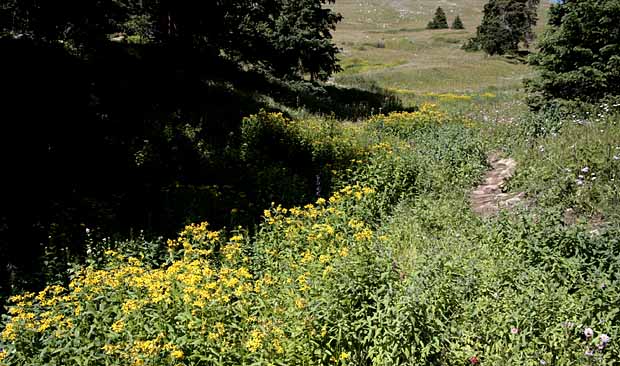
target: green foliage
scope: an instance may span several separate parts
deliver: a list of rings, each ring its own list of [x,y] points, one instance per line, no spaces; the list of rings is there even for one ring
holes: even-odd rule
[[[244,120],[241,137],[243,159],[271,165],[274,157],[310,158],[321,166],[340,161],[333,184],[337,187],[328,199],[309,196],[306,206],[286,208],[273,203],[263,213],[263,221],[253,235],[239,228],[229,232],[212,230],[206,223],[189,225],[173,240],[169,240],[166,253],[153,243],[130,242],[114,248],[102,244],[88,265],[76,270],[68,287],[49,286],[42,292],[14,297],[1,333],[0,358],[6,365],[83,363],[164,365],[243,364],[384,365],[471,364],[474,357],[483,364],[569,365],[595,362],[611,366],[620,356],[616,341],[620,337],[618,229],[610,226],[593,231],[585,225],[568,226],[553,207],[542,207],[531,213],[517,211],[487,220],[472,215],[466,193],[481,177],[485,159],[483,135],[478,127],[426,104],[415,112],[374,116],[369,123],[340,125],[324,119],[290,120],[279,114],[262,112]],[[531,165],[546,166],[566,164],[572,157],[553,146],[554,139],[574,142],[596,178],[611,187],[616,160],[599,161],[612,142],[618,142],[616,116],[609,113],[590,125],[561,126],[549,131],[543,122],[524,121],[535,126],[523,129],[523,138],[546,139],[545,157],[530,155]],[[531,172],[528,165],[523,171],[548,187],[558,185]],[[348,167],[345,159],[356,160]]]
[[[383,318],[388,325],[383,329],[399,329],[392,334],[419,341],[419,347],[401,350],[410,354],[397,364],[433,364],[462,365],[475,356],[484,364],[532,364],[552,363],[562,365],[588,362],[586,351],[591,350],[594,358],[605,364],[613,364],[619,350],[610,344],[599,347],[601,334],[617,334],[618,313],[613,305],[619,296],[615,271],[618,246],[612,230],[601,236],[591,235],[585,227],[566,229],[549,211],[536,216],[519,213],[519,219],[513,220],[506,216],[485,223],[472,216],[466,203],[459,195],[423,196],[400,209],[386,229],[393,241],[388,245],[400,249],[399,269],[406,274],[402,291],[396,296],[392,316]],[[582,334],[587,327],[594,328],[594,337],[587,338]]]
[[[311,201],[320,196],[330,194],[334,186],[335,173],[343,172],[359,159],[363,159],[367,153],[366,149],[359,145],[359,137],[349,131],[342,129],[335,120],[325,119],[294,121],[287,118],[280,113],[269,113],[262,111],[257,114],[244,119],[242,123],[239,156],[246,170],[261,190],[252,204],[257,207],[266,207],[275,200],[288,205]]]
[[[522,121],[521,129],[527,133],[522,137],[530,142],[518,150],[521,167],[511,184],[516,189],[524,189],[543,207],[555,207],[562,210],[568,210],[577,216],[585,216],[595,220],[600,219],[615,221],[619,216],[620,193],[618,186],[620,167],[620,131],[618,106],[604,104],[593,109],[579,113],[574,112],[570,114],[561,111],[540,113],[531,119]]]
[[[448,28],[448,24],[446,15],[444,11],[441,7],[437,7],[436,11],[432,20],[428,23],[427,28],[428,29],[446,29]]]
[[[465,48],[469,50],[482,50],[491,55],[499,55],[515,53],[518,51],[520,42],[524,42],[525,47],[528,47],[534,36],[532,28],[536,25],[537,19],[537,8],[540,0],[491,0],[484,6],[484,13],[481,25],[477,27],[476,36],[469,41]]]
[[[433,177],[436,171],[448,172],[448,164],[455,164],[450,174],[467,174],[470,159],[480,173],[482,155],[467,152],[476,144],[476,135],[461,124],[432,131],[429,112],[424,116],[400,116],[403,129],[408,119],[416,128],[407,127],[407,133],[417,144],[399,142],[394,128],[389,134],[378,136],[375,123],[367,129],[353,126],[343,128],[326,121],[290,121],[281,115],[262,112],[245,120],[242,130],[243,158],[269,164],[271,154],[301,159],[300,153],[311,155],[322,166],[327,162],[357,156],[369,161],[339,179],[341,186],[329,199],[319,199],[313,204],[289,209],[274,205],[263,213],[264,222],[253,237],[239,230],[229,234],[209,230],[206,223],[187,226],[177,239],[168,241],[168,256],[148,243],[130,242],[117,247],[123,254],[104,244],[94,249],[88,266],[76,271],[68,288],[50,286],[40,293],[15,297],[2,335],[3,361],[9,365],[25,363],[52,364],[69,360],[115,364],[142,363],[154,365],[211,363],[218,364],[371,364],[387,365],[424,358],[414,349],[393,349],[394,342],[428,341],[412,333],[411,324],[433,324],[408,298],[399,298],[403,278],[387,245],[388,236],[376,234],[376,229],[397,202],[415,197],[425,190],[434,189],[421,184],[444,184]],[[464,180],[448,178],[452,188],[464,188],[474,177]],[[393,329],[390,314],[399,314],[400,326]],[[450,150],[443,150],[461,135],[463,139]],[[396,340],[391,329],[403,330]],[[144,316],[150,320],[145,327]],[[345,184],[349,179],[357,184]]]
[[[620,16],[620,5],[616,0],[590,2],[582,1],[567,1],[553,5],[550,11],[548,27],[540,43],[540,51],[532,57],[531,63],[537,66],[541,74],[527,84],[531,94],[530,103],[535,109],[554,99],[577,100],[596,102],[608,95],[620,95],[620,26],[618,20]]]
[[[451,25],[451,29],[459,30],[464,29],[465,29],[464,25],[458,14]]]
[[[323,113],[341,119],[359,119],[381,110],[391,111],[402,107],[397,97],[379,88],[361,90],[300,80],[290,81],[259,70],[242,71],[250,66],[218,51],[216,55],[198,45],[181,44],[179,39],[166,39],[151,23],[162,18],[148,15],[149,9],[129,11],[102,30],[92,29],[92,39],[80,39],[77,28],[82,26],[82,19],[66,21],[65,17],[90,16],[88,12],[78,15],[66,12],[51,20],[44,15],[50,4],[39,2],[7,2],[6,12],[9,37],[0,40],[6,66],[2,71],[3,86],[11,92],[2,111],[3,119],[11,122],[2,125],[0,134],[8,142],[0,144],[3,156],[10,156],[12,149],[8,141],[16,136],[30,136],[21,144],[25,152],[6,164],[20,179],[3,181],[3,192],[10,192],[0,209],[0,304],[6,295],[28,289],[37,289],[50,281],[66,278],[67,264],[85,260],[85,227],[95,231],[100,237],[127,238],[133,231],[144,230],[147,237],[170,236],[187,223],[207,220],[217,227],[255,224],[265,204],[275,200],[290,205],[303,203],[316,184],[316,164],[299,175],[299,161],[289,160],[277,167],[267,163],[263,169],[239,158],[241,118],[266,108],[305,113]],[[52,23],[54,28],[70,27],[60,34],[38,27],[34,15]],[[286,192],[276,185],[275,176],[291,185]],[[321,177],[322,192],[330,192],[329,178]],[[61,1],[48,14],[62,10],[68,3]],[[21,7],[34,17],[29,22],[22,18]],[[96,16],[105,16],[107,2],[97,2],[103,7]],[[93,3],[85,1],[75,6],[81,10]],[[225,6],[222,2],[202,4],[206,7]],[[42,190],[38,183],[47,180],[49,184]],[[32,208],[26,212],[18,208],[24,205]]]

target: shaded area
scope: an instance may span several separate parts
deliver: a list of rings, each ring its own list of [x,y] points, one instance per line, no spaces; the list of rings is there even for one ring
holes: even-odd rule
[[[0,46],[6,65],[2,70],[3,85],[9,93],[5,98],[2,111],[2,204],[0,208],[0,297],[24,288],[35,288],[50,280],[61,278],[69,265],[84,260],[86,239],[96,242],[105,237],[126,238],[143,231],[146,237],[171,236],[188,222],[209,221],[214,227],[251,226],[271,200],[290,205],[305,203],[317,193],[316,182],[326,163],[335,159],[329,152],[317,157],[293,136],[266,131],[249,146],[269,146],[244,157],[240,149],[247,144],[240,132],[242,118],[263,109],[274,110],[274,105],[305,109],[311,112],[331,114],[338,118],[358,119],[380,110],[388,111],[402,108],[398,99],[386,92],[345,89],[303,81],[286,82],[257,71],[245,71],[235,64],[210,53],[150,45],[125,44],[109,42],[86,56],[73,54],[61,45],[46,45],[27,40],[1,39]],[[324,178],[320,194],[329,194],[329,181]]]

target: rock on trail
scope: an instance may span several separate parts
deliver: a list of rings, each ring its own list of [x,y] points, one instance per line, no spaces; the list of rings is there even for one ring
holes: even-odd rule
[[[497,213],[503,208],[510,208],[515,206],[523,200],[524,196],[524,192],[516,193],[505,193],[503,190],[506,181],[514,175],[516,168],[516,161],[511,158],[501,158],[496,154],[491,154],[488,159],[492,169],[488,171],[482,184],[477,187],[470,195],[471,205],[474,212],[483,216],[489,216]]]

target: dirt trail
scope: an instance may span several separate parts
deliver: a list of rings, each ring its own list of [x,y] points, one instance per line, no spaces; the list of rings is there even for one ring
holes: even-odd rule
[[[470,195],[471,204],[473,211],[482,216],[488,216],[496,214],[500,209],[513,207],[522,202],[524,196],[524,192],[514,193],[505,193],[503,189],[506,182],[515,173],[516,167],[516,161],[510,158],[501,158],[496,154],[491,154],[488,159],[492,169],[488,171],[482,184],[477,187]]]

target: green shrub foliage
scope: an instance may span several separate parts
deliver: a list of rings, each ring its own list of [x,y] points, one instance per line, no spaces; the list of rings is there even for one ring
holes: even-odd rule
[[[540,43],[540,52],[532,58],[532,63],[540,68],[540,76],[528,84],[532,97],[531,102],[532,106],[540,106],[540,103],[553,99],[578,100],[589,102],[597,101],[608,95],[620,95],[620,2],[612,0],[603,1],[566,1],[552,6],[547,30]]]
[[[465,194],[484,172],[483,130],[469,121],[447,115],[433,105],[422,105],[417,112],[376,115],[368,123],[330,126],[319,120],[292,121],[280,114],[262,112],[243,121],[244,158],[262,160],[269,155],[323,156],[329,149],[355,161],[330,196],[314,198],[302,207],[267,206],[256,232],[215,230],[206,223],[188,225],[161,250],[147,244],[92,251],[96,258],[74,272],[69,284],[14,296],[0,327],[0,365],[63,365],[70,364],[175,366],[180,365],[505,365],[615,365],[619,357],[619,229],[611,226],[593,231],[585,225],[568,225],[550,206],[485,220],[472,214]],[[532,159],[549,167],[560,167],[573,157],[591,157],[587,174],[582,164],[575,165],[585,177],[577,190],[594,190],[599,181],[612,183],[620,157],[604,157],[610,146],[617,151],[617,115],[609,113],[609,119],[594,121],[586,134],[578,124],[575,133],[589,136],[591,146],[585,146],[565,127],[549,144],[579,143],[577,150],[564,157],[548,144],[545,150],[556,158]],[[591,138],[604,127],[609,140]],[[537,182],[544,182],[549,173],[534,176]],[[282,150],[284,140],[291,140],[291,150]]]

